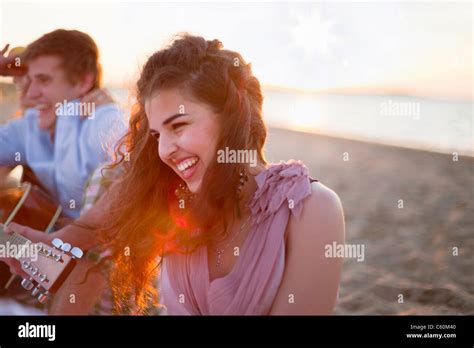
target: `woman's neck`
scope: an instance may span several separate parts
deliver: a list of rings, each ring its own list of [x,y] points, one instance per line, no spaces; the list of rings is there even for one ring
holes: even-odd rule
[[[235,216],[235,212],[230,213],[226,220],[232,222],[227,226],[227,230],[225,231],[220,230],[217,234],[219,235],[214,242],[216,244],[220,244],[232,238],[234,234],[238,232],[243,224],[247,221],[251,213],[249,208],[249,204],[258,187],[257,183],[255,178],[258,174],[267,169],[266,165],[262,163],[255,167],[251,167],[247,169],[248,181],[246,181],[242,189],[241,194],[241,198],[239,201],[239,216]],[[223,237],[219,234],[222,232],[225,233]]]
[[[267,165],[260,163],[255,167],[250,167],[247,169],[248,181],[244,185],[242,190],[242,194],[239,207],[241,212],[244,217],[248,215],[248,204],[252,198],[254,194],[257,189],[257,183],[255,179],[256,176],[267,169]]]

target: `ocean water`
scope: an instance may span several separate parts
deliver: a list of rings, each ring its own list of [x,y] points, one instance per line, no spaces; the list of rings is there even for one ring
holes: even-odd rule
[[[447,153],[457,152],[464,155],[473,156],[473,104],[469,102],[453,102],[401,96],[333,95],[322,95],[267,91],[265,95],[264,113],[268,124],[282,128],[299,130],[312,133],[318,133],[405,147]]]
[[[474,120],[473,103],[469,102],[438,100],[404,96],[364,95],[314,94],[264,89],[264,119],[269,126],[372,142],[445,153],[456,152],[461,155],[474,156],[473,127]],[[110,88],[112,94],[127,110],[134,101],[127,89]],[[0,123],[11,117],[16,105],[0,102]]]
[[[456,152],[461,155],[474,156],[473,133],[474,114],[472,102],[457,102],[404,96],[368,95],[314,94],[264,89],[264,119],[269,126],[372,142],[445,153]],[[122,89],[111,89],[112,94],[123,103],[131,102],[127,91]]]

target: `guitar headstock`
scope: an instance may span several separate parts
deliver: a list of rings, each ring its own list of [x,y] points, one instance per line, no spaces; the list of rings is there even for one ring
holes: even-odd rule
[[[36,252],[34,257],[21,257],[18,259],[24,272],[30,276],[30,279],[23,278],[22,285],[27,291],[32,290],[32,296],[37,297],[38,301],[42,303],[46,300],[49,293],[54,293],[61,286],[76,264],[76,259],[82,258],[83,252],[79,248],[73,247],[68,243],[63,243],[60,239],[56,238],[52,242],[53,246],[49,246],[43,243],[39,243],[35,244],[36,248]]]

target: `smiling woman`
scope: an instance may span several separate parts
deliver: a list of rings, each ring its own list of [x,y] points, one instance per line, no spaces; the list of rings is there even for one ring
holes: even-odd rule
[[[262,95],[259,82],[252,73],[251,67],[239,53],[224,49],[219,40],[207,41],[199,36],[181,35],[170,46],[153,54],[144,67],[137,85],[137,103],[130,121],[130,129],[117,147],[117,160],[113,166],[123,166],[124,173],[112,186],[107,194],[107,223],[101,227],[104,235],[111,236],[106,244],[112,251],[114,262],[110,279],[118,303],[134,293],[138,307],[144,307],[150,294],[156,292],[156,284],[150,283],[156,270],[160,271],[159,287],[162,302],[168,314],[330,314],[335,303],[341,268],[341,259],[324,257],[324,245],[344,242],[344,224],[341,203],[334,192],[310,177],[304,164],[295,161],[269,165],[262,154],[267,131],[262,119]],[[226,151],[252,151],[256,153],[256,164],[218,160],[218,152]]]
[[[156,91],[145,101],[145,109],[151,129],[158,142],[159,156],[168,167],[173,169],[186,182],[188,187],[192,192],[196,192],[202,181],[205,169],[214,161],[214,154],[208,150],[217,148],[217,137],[202,137],[203,134],[218,134],[218,116],[205,104],[195,102],[186,97],[178,88]],[[180,109],[187,113],[175,113]]]

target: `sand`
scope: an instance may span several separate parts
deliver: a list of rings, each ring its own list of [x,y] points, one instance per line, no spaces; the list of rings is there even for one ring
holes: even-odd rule
[[[449,155],[421,151],[278,129],[270,129],[266,148],[267,158],[273,162],[292,158],[302,160],[308,167],[312,176],[335,191],[341,199],[345,211],[346,231],[346,243],[365,245],[365,260],[359,263],[356,259],[345,259],[338,301],[335,314],[411,314],[420,315],[443,314],[474,314],[474,158],[460,157],[457,162]],[[458,247],[458,256],[453,255],[453,247]],[[349,154],[349,161],[344,161],[344,152]],[[403,208],[399,208],[399,199],[403,200]]]

